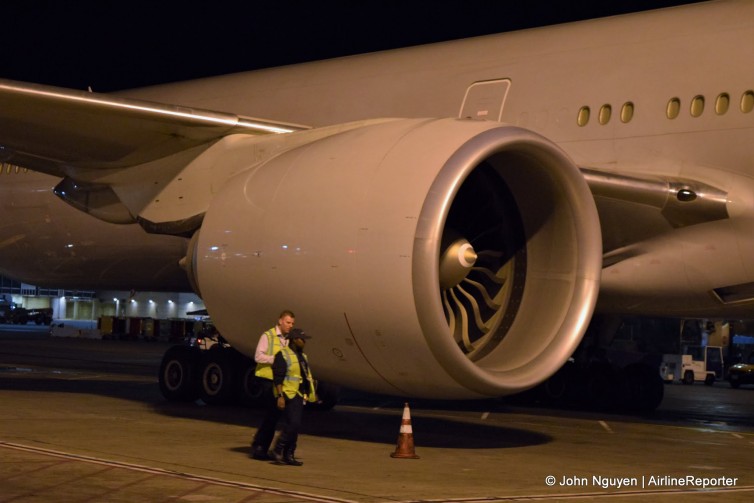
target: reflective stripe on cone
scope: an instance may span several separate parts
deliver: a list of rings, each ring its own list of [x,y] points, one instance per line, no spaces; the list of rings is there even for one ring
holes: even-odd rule
[[[395,451],[390,456],[394,458],[419,459],[419,456],[415,454],[412,428],[409,407],[408,403],[405,403],[399,434]]]

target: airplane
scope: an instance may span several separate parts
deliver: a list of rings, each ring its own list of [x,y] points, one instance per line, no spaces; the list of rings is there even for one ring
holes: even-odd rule
[[[301,326],[314,337],[306,350],[320,379],[357,389],[406,397],[469,399],[504,396],[530,389],[552,377],[575,353],[594,316],[609,315],[748,318],[754,306],[754,188],[753,174],[754,82],[754,2],[723,0],[599,19],[102,94],[0,80],[0,183],[6,218],[0,229],[0,273],[42,286],[121,289],[191,289],[201,296],[216,326],[246,363],[216,351],[198,358],[173,347],[162,362],[161,385],[170,398],[187,398],[201,387],[207,396],[225,394],[232,381],[246,383],[256,339],[281,309],[293,309]],[[651,408],[662,398],[658,369],[634,368],[615,395]]]

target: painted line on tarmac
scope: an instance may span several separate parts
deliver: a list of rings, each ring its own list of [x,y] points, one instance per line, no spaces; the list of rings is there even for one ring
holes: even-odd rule
[[[304,492],[270,488],[258,485],[192,474],[122,462],[53,450],[0,441],[0,448],[10,449],[76,461],[100,465],[151,474],[171,477],[214,485],[284,496],[288,496],[303,500],[328,503],[356,503],[356,501],[333,497],[322,496]]]
[[[728,493],[754,492],[754,486],[741,486],[736,487],[709,489],[664,489],[632,491],[569,493],[563,493],[532,495],[520,495],[496,497],[427,499],[405,501],[401,503],[491,503],[515,501],[543,501],[554,500],[558,501],[569,500],[612,498],[626,498],[630,497],[647,498],[647,496],[684,495],[706,495]]]

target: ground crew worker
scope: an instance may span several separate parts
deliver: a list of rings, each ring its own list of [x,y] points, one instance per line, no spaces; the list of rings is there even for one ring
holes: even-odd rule
[[[315,386],[307,358],[303,351],[305,344],[305,340],[311,338],[299,329],[292,329],[288,336],[289,344],[276,355],[273,365],[273,378],[278,409],[284,411],[285,427],[279,436],[274,449],[269,452],[269,457],[276,462],[294,466],[300,466],[304,463],[295,458],[298,434],[301,424],[303,409],[305,402],[316,402]]]
[[[252,454],[253,459],[265,460],[269,459],[268,454],[275,432],[276,425],[282,413],[277,407],[273,391],[273,378],[272,365],[276,355],[280,350],[288,345],[286,337],[293,327],[295,322],[295,314],[289,310],[284,310],[280,315],[276,325],[263,333],[260,337],[257,345],[254,358],[256,363],[255,375],[258,383],[261,387],[261,396],[267,411],[264,419],[256,433],[252,442]]]

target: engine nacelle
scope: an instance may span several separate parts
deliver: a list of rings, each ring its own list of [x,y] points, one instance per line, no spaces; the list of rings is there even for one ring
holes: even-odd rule
[[[293,309],[298,325],[313,336],[306,348],[316,377],[354,388],[397,395],[445,398],[473,398],[514,393],[536,385],[558,370],[577,347],[590,319],[597,296],[601,266],[601,234],[593,198],[579,170],[557,146],[530,131],[497,123],[453,119],[407,120],[385,122],[340,133],[289,150],[232,178],[214,198],[193,247],[193,273],[210,314],[225,337],[242,352],[252,355],[260,333],[274,323],[280,310]]]

